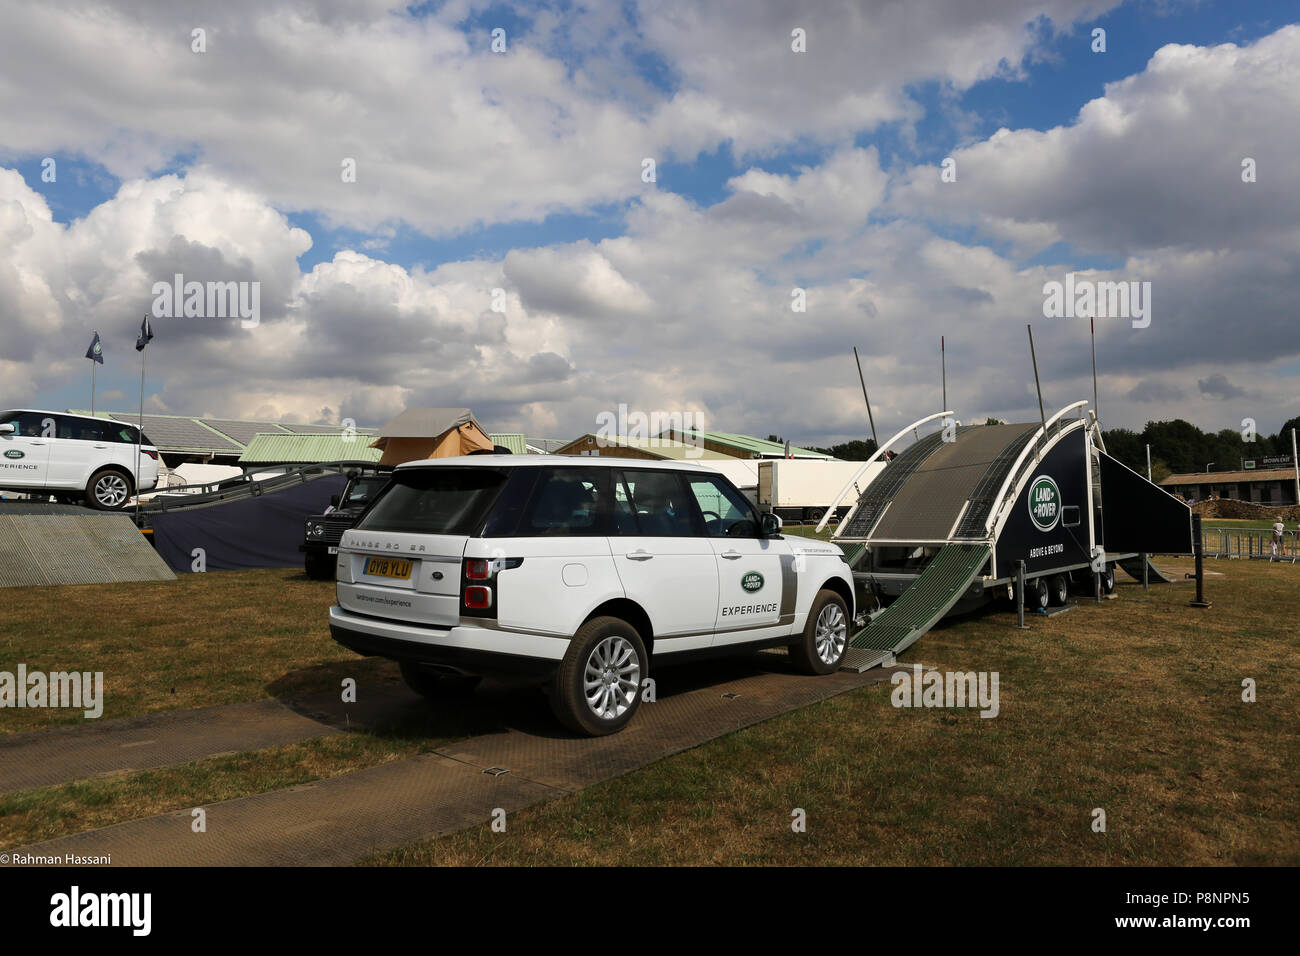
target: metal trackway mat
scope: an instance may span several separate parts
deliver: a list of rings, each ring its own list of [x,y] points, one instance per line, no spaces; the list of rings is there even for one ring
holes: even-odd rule
[[[17,586],[62,585],[174,580],[174,575],[126,514],[24,514],[0,513],[0,587]]]
[[[288,703],[276,700],[169,712],[151,715],[0,736],[0,793],[53,785],[110,774],[165,767],[230,753],[277,747],[344,732],[348,727],[361,728],[380,725],[423,701],[401,684],[365,686],[357,704],[343,705],[335,693]]]
[[[782,655],[768,654],[758,667],[747,661],[731,662],[728,680],[700,687],[697,669],[664,670],[659,675],[660,700],[643,704],[634,722],[624,732],[605,738],[578,739],[561,732],[547,714],[533,713],[525,729],[512,729],[462,741],[429,754],[352,772],[293,788],[206,806],[206,833],[193,833],[191,810],[181,810],[33,845],[17,851],[38,856],[109,855],[114,865],[214,866],[335,865],[355,862],[372,854],[486,822],[497,808],[510,812],[560,796],[641,767],[740,728],[868,684],[889,681],[891,670],[812,677],[795,674]]]

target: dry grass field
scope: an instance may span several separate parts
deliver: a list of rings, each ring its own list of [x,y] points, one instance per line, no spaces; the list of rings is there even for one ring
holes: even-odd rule
[[[738,732],[582,792],[511,815],[505,834],[481,827],[378,856],[370,863],[407,865],[728,864],[1300,864],[1299,707],[1291,683],[1300,661],[1295,621],[1300,600],[1300,568],[1256,562],[1207,562],[1209,610],[1190,609],[1191,581],[1144,590],[1121,575],[1117,599],[1078,607],[1017,632],[1010,607],[999,604],[941,625],[908,651],[900,663],[1000,674],[1000,713],[986,720],[972,710],[895,708],[889,684],[867,687]],[[384,671],[392,665],[359,659],[331,642],[324,620],[332,589],[289,570],[186,575],[174,584],[10,589],[0,610],[0,668],[103,670],[106,683],[105,718],[335,690],[341,675]],[[0,846],[11,846],[153,814],[299,784],[426,751],[477,725],[416,713],[383,733],[361,732],[0,796]],[[0,732],[28,731],[81,718],[65,711],[0,710]],[[794,809],[807,812],[807,832],[790,829]],[[1096,807],[1106,811],[1106,833],[1091,829]],[[1242,681],[1256,682],[1257,701],[1242,701]],[[1161,566],[1187,571],[1188,559],[1166,559]]]

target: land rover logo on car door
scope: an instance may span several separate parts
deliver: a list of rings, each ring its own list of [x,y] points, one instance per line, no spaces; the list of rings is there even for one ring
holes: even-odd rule
[[[756,592],[762,588],[764,584],[764,579],[761,573],[751,571],[743,575],[741,582],[741,586],[744,591],[748,593],[752,593]]]
[[[1032,521],[1039,530],[1045,532],[1052,530],[1057,524],[1060,518],[1061,510],[1060,494],[1058,486],[1052,478],[1047,476],[1040,476],[1031,485],[1029,497],[1029,509]]]
[[[5,451],[5,457],[12,459],[20,459],[26,456],[22,450],[16,449],[10,449]]]

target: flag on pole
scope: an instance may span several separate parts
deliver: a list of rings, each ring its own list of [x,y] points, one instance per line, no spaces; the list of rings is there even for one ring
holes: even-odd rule
[[[91,360],[98,364],[104,363],[101,339],[99,333],[95,331],[92,341],[85,355],[86,358]]]
[[[790,449],[790,443],[787,439],[785,443],[784,454],[786,459],[791,459],[792,457]]]
[[[149,323],[148,316],[145,316],[142,321],[141,329],[135,347],[137,351],[142,351],[153,337],[154,337]]]

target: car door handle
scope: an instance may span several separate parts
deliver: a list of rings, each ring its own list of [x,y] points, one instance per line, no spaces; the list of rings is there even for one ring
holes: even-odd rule
[[[96,449],[103,449],[109,447],[105,444],[95,444],[93,447]]]
[[[733,550],[729,550],[721,553],[721,557],[732,560],[741,558],[743,556],[740,552]]]
[[[642,549],[638,549],[638,550],[627,553],[626,557],[631,560],[643,561],[648,560],[655,556],[651,553]]]
[[[30,443],[35,446],[42,446],[47,443],[43,441],[36,441],[34,440]]]

